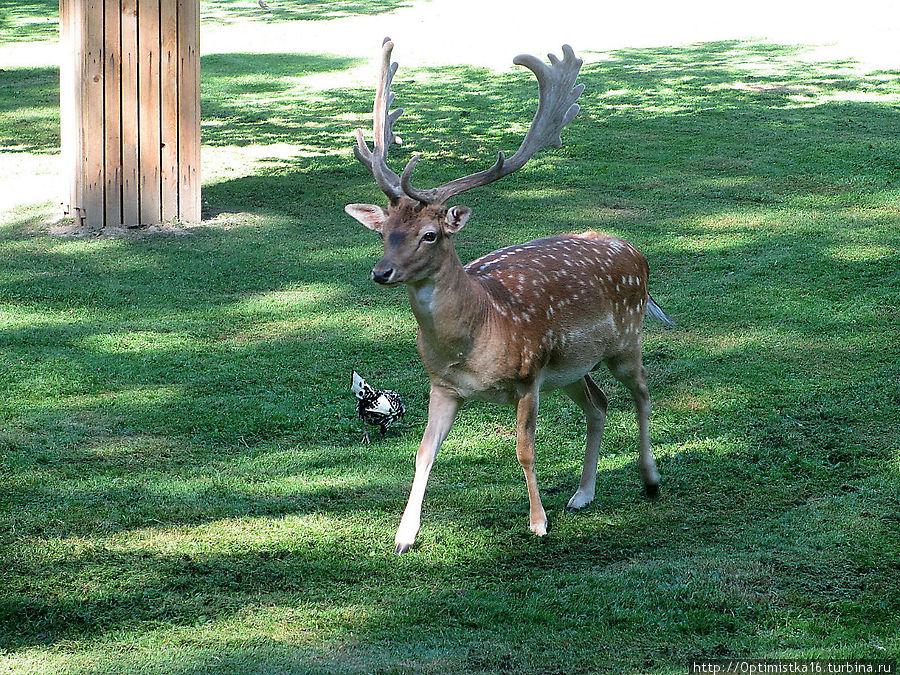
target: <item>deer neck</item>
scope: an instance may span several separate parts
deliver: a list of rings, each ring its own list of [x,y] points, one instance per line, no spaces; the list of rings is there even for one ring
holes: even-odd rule
[[[465,270],[455,250],[451,248],[438,270],[426,279],[408,285],[411,307],[419,325],[421,338],[434,354],[450,361],[461,361],[471,350],[480,325],[486,320],[488,301],[486,292]]]

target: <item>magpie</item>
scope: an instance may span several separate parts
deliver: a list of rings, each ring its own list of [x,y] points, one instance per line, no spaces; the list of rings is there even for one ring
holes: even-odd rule
[[[352,373],[351,388],[357,399],[357,411],[360,419],[363,423],[363,442],[369,445],[370,441],[368,430],[366,425],[379,426],[383,435],[392,424],[402,418],[407,411],[400,395],[396,391],[375,389],[370,385],[354,370]]]

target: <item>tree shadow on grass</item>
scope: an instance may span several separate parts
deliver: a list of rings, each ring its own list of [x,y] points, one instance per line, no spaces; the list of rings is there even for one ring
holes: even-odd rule
[[[59,4],[57,0],[0,0],[0,44],[16,42],[24,42],[45,39],[50,39],[58,36]]]
[[[889,105],[872,101],[880,96],[888,103],[899,88],[897,73],[877,73],[864,77],[847,70],[846,64],[809,64],[795,61],[796,48],[727,42],[677,49],[621,50],[606,62],[586,66],[580,78],[587,86],[580,113],[567,130],[563,150],[541,155],[521,172],[467,199],[496,202],[506,213],[513,208],[508,196],[540,185],[561,193],[572,190],[575,201],[603,202],[633,215],[638,227],[662,227],[656,223],[705,211],[713,215],[727,208],[772,208],[793,203],[810,207],[818,198],[827,206],[856,199],[862,191],[895,187],[900,170],[895,147],[900,114]],[[406,143],[392,150],[392,163],[401,168],[412,154],[425,152],[417,173],[422,184],[438,183],[485,166],[498,148],[510,152],[521,140],[521,130],[534,108],[536,85],[526,74],[499,75],[472,68],[439,68],[411,81],[402,70],[394,84],[398,104],[407,111],[396,125]],[[349,156],[355,126],[370,128],[371,91],[337,89],[306,96],[291,89],[291,70],[280,74],[282,95],[256,101],[225,68],[210,73],[204,84],[205,143],[216,145],[255,143],[295,143],[307,149],[314,156],[287,161],[251,177],[209,185],[206,192],[213,204],[222,190],[239,196],[241,180],[253,184],[286,170],[314,171],[335,166],[344,181],[367,175]],[[777,72],[760,75],[759,61]],[[273,199],[269,209],[280,209]]]
[[[411,6],[415,0],[284,0],[268,3],[268,8],[262,8],[256,1],[234,0],[201,0],[200,5],[200,17],[203,24],[226,24],[252,19],[261,22],[272,22],[306,20],[330,20],[354,16],[379,14]],[[0,0],[0,44],[52,39],[59,35],[59,3],[55,0]]]
[[[891,504],[862,492],[790,491],[771,485],[764,500],[733,493],[727,481],[714,480],[720,471],[746,474],[749,492],[766,477],[744,470],[741,456],[681,457],[677,488],[664,493],[658,502],[608,504],[618,495],[603,495],[598,504],[579,514],[564,514],[551,506],[555,529],[542,541],[524,531],[525,497],[520,485],[519,508],[503,505],[487,519],[477,506],[485,497],[479,491],[444,502],[451,486],[440,482],[429,500],[444,518],[456,521],[448,528],[428,513],[420,548],[404,558],[387,560],[387,548],[342,533],[306,533],[307,522],[290,509],[258,520],[257,531],[277,528],[264,543],[240,543],[254,530],[234,533],[235,544],[162,552],[154,542],[167,538],[166,528],[125,550],[99,541],[69,552],[56,547],[40,562],[23,557],[9,573],[17,578],[2,600],[3,648],[14,650],[153,626],[177,629],[203,624],[227,660],[242,652],[232,640],[235,622],[250,612],[291,621],[299,627],[285,639],[296,640],[300,663],[329,663],[345,648],[360,655],[363,671],[379,658],[400,658],[405,646],[417,652],[443,635],[445,653],[457,653],[463,644],[491,659],[504,650],[539,670],[558,657],[558,650],[537,637],[541,626],[620,648],[599,661],[633,664],[638,657],[670,662],[714,649],[725,655],[768,653],[786,646],[807,647],[802,631],[778,637],[777,625],[789,619],[798,602],[840,615],[855,608],[869,608],[852,633],[881,641],[895,623],[897,580],[885,575],[899,560],[886,546]],[[326,649],[305,642],[304,632],[322,620],[331,624]],[[636,481],[632,466],[601,476],[601,486]],[[455,529],[465,530],[472,544],[450,551],[441,543]],[[62,580],[86,590],[55,596],[39,590]],[[276,643],[266,639],[261,662],[277,658]],[[652,639],[638,649],[625,644],[637,634]],[[574,651],[580,668],[593,651]],[[869,548],[879,551],[878,559],[864,555]],[[20,590],[25,577],[31,592]]]
[[[58,68],[14,68],[0,71],[0,152],[38,152],[58,149],[60,144],[58,74]]]
[[[226,24],[247,19],[255,19],[266,22],[331,20],[355,16],[380,14],[412,6],[416,0],[280,0],[266,3],[267,7],[258,6],[256,2],[246,2],[242,0],[202,0],[201,5],[201,22]]]

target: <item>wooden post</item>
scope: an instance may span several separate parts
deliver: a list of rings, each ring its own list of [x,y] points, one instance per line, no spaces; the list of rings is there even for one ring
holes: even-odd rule
[[[199,0],[59,0],[63,59],[60,78],[61,140],[66,181],[65,211],[92,228],[147,224],[170,221],[193,222],[200,220]]]
[[[88,225],[102,225],[102,216],[104,209],[104,136],[102,131],[104,127],[103,36],[103,0],[82,0],[80,29],[84,40],[81,56],[82,66],[82,76],[80,94],[80,120],[83,143],[81,160],[82,183],[81,206],[86,217]]]
[[[122,202],[123,224],[134,224],[140,222],[139,177],[139,144],[133,140],[138,138],[138,106],[134,104],[138,99],[138,18],[137,0],[120,0],[122,4],[121,24],[122,80],[121,94],[122,100],[122,138],[132,140],[122,144],[122,169],[123,175]]]
[[[199,221],[201,217],[200,156],[200,97],[199,0],[177,0],[179,9],[178,79],[183,89],[180,101],[178,134],[179,152],[179,185],[184,186],[179,195],[179,209],[186,221]]]
[[[122,211],[122,160],[121,105],[106,105],[110,101],[120,101],[122,81],[121,64],[122,53],[121,44],[121,15],[120,0],[103,0],[104,10],[104,90],[104,124],[105,136],[104,161],[105,183],[105,220],[123,222]]]

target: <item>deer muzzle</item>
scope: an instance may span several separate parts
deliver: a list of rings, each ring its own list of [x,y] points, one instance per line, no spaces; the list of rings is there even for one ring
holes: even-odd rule
[[[382,285],[388,285],[392,283],[396,274],[392,263],[383,258],[372,268],[371,279],[375,282]]]

